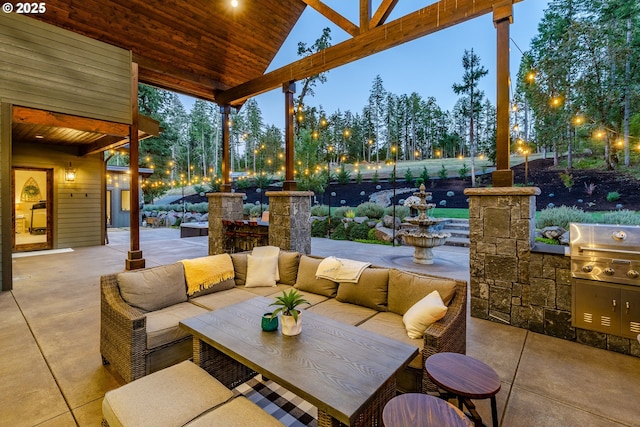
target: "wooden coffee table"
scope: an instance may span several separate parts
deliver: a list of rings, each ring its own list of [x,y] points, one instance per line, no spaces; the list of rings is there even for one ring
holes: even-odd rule
[[[500,379],[495,371],[487,365],[471,357],[462,354],[442,352],[432,355],[425,361],[425,367],[428,375],[434,383],[446,391],[458,397],[460,410],[466,406],[476,426],[483,426],[482,420],[471,399],[490,399],[492,415],[493,426],[498,427],[496,396],[501,387]]]
[[[308,311],[302,311],[303,326],[301,335],[291,337],[284,336],[279,332],[264,332],[261,328],[261,318],[264,313],[273,310],[268,305],[274,300],[259,297],[181,321],[181,325],[194,335],[194,361],[228,386],[242,382],[254,372],[260,373],[316,406],[318,410],[318,426],[337,426],[341,423],[348,426],[381,425],[382,412],[385,405],[396,394],[396,373],[413,359],[418,353],[418,348],[382,336]]]

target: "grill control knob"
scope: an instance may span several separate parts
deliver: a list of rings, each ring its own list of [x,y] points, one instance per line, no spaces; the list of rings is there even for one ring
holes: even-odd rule
[[[615,270],[613,268],[609,267],[608,267],[603,270],[603,271],[605,275],[611,276],[615,274]]]
[[[626,274],[628,278],[632,279],[636,279],[640,277],[640,273],[636,270],[629,270]]]
[[[582,267],[582,271],[586,273],[589,273],[593,271],[593,266],[589,265],[585,265]]]

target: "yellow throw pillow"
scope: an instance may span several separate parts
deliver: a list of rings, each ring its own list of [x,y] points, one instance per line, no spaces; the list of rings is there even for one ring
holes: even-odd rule
[[[413,305],[403,316],[403,322],[407,331],[408,336],[413,339],[422,338],[428,326],[446,316],[447,309],[442,300],[437,290],[435,290]]]
[[[276,287],[276,270],[278,263],[278,255],[272,256],[263,256],[247,255],[247,271],[245,287]]]

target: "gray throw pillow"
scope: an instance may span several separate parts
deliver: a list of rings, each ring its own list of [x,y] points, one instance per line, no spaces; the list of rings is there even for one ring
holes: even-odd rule
[[[183,264],[179,262],[173,264],[141,270],[119,273],[117,279],[121,294],[124,300],[129,304],[147,311],[154,311],[179,303],[187,301],[186,286],[184,275]]]

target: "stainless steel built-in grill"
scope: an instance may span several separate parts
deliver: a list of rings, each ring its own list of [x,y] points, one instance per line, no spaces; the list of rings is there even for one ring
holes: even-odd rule
[[[573,278],[573,291],[572,324],[577,327],[636,339],[640,333],[640,227],[596,224],[581,224],[571,223],[570,228],[570,241],[571,273]]]

